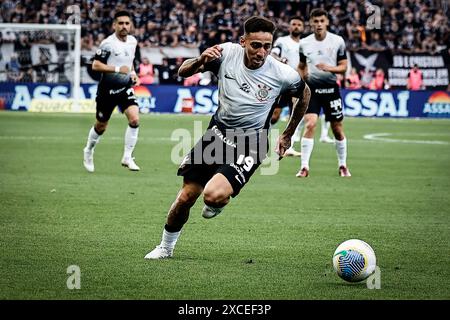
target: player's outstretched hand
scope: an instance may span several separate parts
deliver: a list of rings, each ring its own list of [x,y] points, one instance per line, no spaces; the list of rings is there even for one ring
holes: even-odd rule
[[[207,49],[202,53],[200,57],[200,61],[204,64],[219,58],[221,57],[221,51],[223,50],[221,46],[220,48],[220,45],[215,45]]]
[[[281,134],[278,138],[278,139],[275,151],[279,156],[279,159],[277,160],[281,160],[283,157],[287,149],[289,149],[289,148],[291,144],[291,138],[284,134]]]

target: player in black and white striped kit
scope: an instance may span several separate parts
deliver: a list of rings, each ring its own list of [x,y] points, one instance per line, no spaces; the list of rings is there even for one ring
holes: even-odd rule
[[[244,32],[239,44],[225,43],[208,48],[197,58],[186,60],[179,70],[179,76],[188,77],[198,72],[211,71],[216,74],[219,80],[219,107],[211,120],[207,131],[180,165],[178,175],[183,176],[183,185],[169,211],[160,244],[145,256],[145,259],[161,259],[171,257],[182,228],[189,218],[190,209],[202,193],[205,205],[202,211],[203,218],[212,218],[218,215],[230,201],[231,197],[236,197],[266,156],[268,147],[267,134],[275,100],[281,95],[297,97],[290,120],[285,130],[280,136],[277,146],[277,153],[282,157],[290,146],[292,136],[308,105],[310,93],[307,85],[302,81],[298,72],[269,55],[271,50],[275,25],[269,19],[254,16],[245,21]],[[255,144],[247,143],[251,138],[264,136],[264,141],[257,139]],[[221,149],[226,153],[218,155]]]
[[[134,70],[134,62],[137,45],[137,39],[133,36],[129,35],[132,24],[130,14],[126,11],[120,11],[115,14],[113,25],[115,32],[103,41],[96,52],[92,66],[93,70],[102,73],[101,79],[98,85],[96,101],[96,121],[94,126],[90,129],[86,145],[84,149],[84,166],[88,172],[94,172],[94,162],[93,158],[95,146],[99,141],[101,136],[105,131],[114,108],[118,106],[121,112],[126,115],[128,122],[128,126],[125,133],[125,140],[124,153],[121,161],[122,165],[133,171],[138,171],[141,169],[136,164],[132,155],[134,149],[138,139],[139,125],[139,110],[137,101],[134,95],[133,85],[139,85],[139,79]]]
[[[322,9],[313,9],[310,14],[310,24],[314,33],[300,40],[300,61],[298,69],[303,79],[305,79],[311,90],[311,98],[309,106],[304,117],[305,127],[305,131],[301,141],[301,166],[299,171],[296,176],[301,178],[308,177],[309,173],[309,162],[314,144],[314,136],[316,124],[321,110],[323,108],[326,120],[330,121],[332,130],[336,141],[335,145],[338,159],[338,172],[341,177],[350,177],[351,175],[346,163],[347,155],[347,140],[344,133],[343,126],[343,114],[342,101],[337,83],[336,74],[345,74],[347,67],[347,63],[345,43],[342,37],[327,31],[327,27],[329,23],[327,12]]]

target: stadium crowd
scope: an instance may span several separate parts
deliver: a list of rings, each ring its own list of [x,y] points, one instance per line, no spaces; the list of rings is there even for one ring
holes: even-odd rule
[[[272,1],[248,0],[225,0],[221,1],[199,0],[178,1],[174,0],[136,0],[112,1],[108,0],[94,1],[74,1],[54,0],[50,1],[32,0],[4,0],[0,8],[0,22],[23,23],[45,23],[56,24],[65,23],[75,15],[82,26],[82,49],[91,50],[97,48],[101,41],[110,34],[114,13],[119,10],[128,10],[132,12],[135,28],[135,35],[141,47],[178,47],[197,48],[201,51],[210,46],[224,41],[237,41],[242,32],[239,27],[246,18],[252,15],[261,15],[269,18],[278,25],[277,36],[288,34],[289,16],[302,16],[305,21],[304,35],[310,34],[310,30],[307,17],[313,8],[322,7],[328,11],[330,19],[329,30],[342,36],[346,41],[348,50],[356,50],[365,49],[373,51],[389,50],[393,52],[414,53],[426,52],[431,53],[447,50],[450,42],[448,1],[444,0],[373,0],[371,4],[365,1],[350,0]],[[1,32],[0,43],[19,42],[26,47],[29,41],[37,41],[43,39],[31,39]]]

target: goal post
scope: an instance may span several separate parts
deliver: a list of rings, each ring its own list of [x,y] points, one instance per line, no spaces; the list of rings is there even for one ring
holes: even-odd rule
[[[10,57],[18,54],[15,50],[14,43],[18,41],[21,35],[25,35],[32,40],[30,44],[30,50],[29,54],[31,63],[30,68],[39,63],[38,59],[43,55],[47,55],[48,66],[52,66],[48,71],[50,74],[50,82],[59,83],[69,80],[71,89],[71,97],[77,104],[80,97],[80,63],[81,41],[81,26],[78,24],[42,24],[20,23],[0,23],[0,29],[3,34],[3,39],[9,32],[10,38],[6,37],[7,41],[1,45],[1,50],[2,60],[8,62]],[[61,74],[56,73],[62,69],[64,72]],[[59,42],[54,42],[57,38]],[[1,71],[6,72],[6,70],[0,70]]]

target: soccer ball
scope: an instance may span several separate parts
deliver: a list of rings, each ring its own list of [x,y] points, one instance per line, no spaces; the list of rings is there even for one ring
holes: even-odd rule
[[[357,282],[362,281],[369,277],[375,270],[376,266],[376,258],[375,253],[369,244],[361,240],[355,239],[351,239],[340,244],[335,251],[333,257],[333,263],[334,269],[341,278],[349,282]]]

